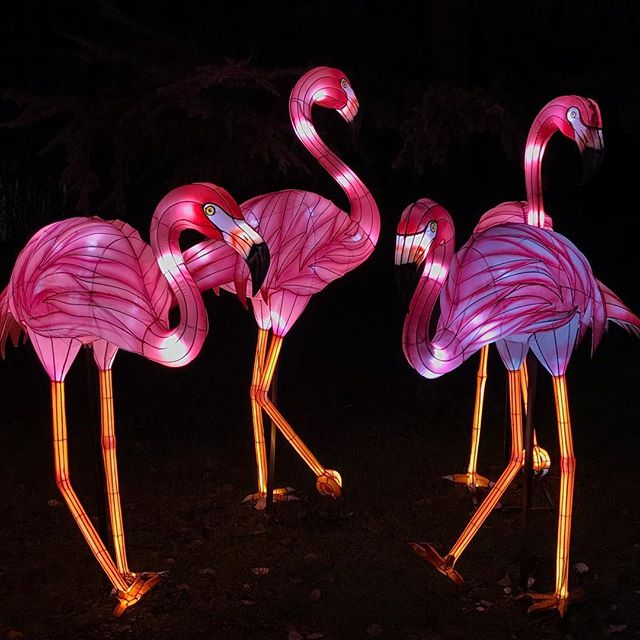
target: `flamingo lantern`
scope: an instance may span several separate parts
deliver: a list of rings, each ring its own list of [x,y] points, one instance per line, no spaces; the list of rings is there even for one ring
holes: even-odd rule
[[[300,190],[284,190],[254,197],[240,206],[246,220],[266,241],[270,249],[272,262],[259,296],[253,295],[251,301],[258,328],[258,336],[250,395],[256,458],[258,491],[246,499],[263,500],[267,490],[267,461],[263,422],[263,410],[317,477],[316,486],[320,493],[336,497],[340,495],[342,482],[339,472],[324,467],[301,440],[269,396],[269,391],[284,339],[305,308],[312,296],[365,261],[375,248],[380,228],[379,212],[371,193],[358,177],[319,137],[312,120],[313,105],[336,110],[347,123],[352,123],[359,105],[348,78],[337,68],[317,67],[304,74],[295,85],[290,95],[289,112],[294,131],[304,146],[345,192],[350,204],[350,212],[344,211],[329,200],[317,194]],[[185,251],[185,261],[200,289],[220,287],[234,291],[236,282],[246,271],[246,267],[229,248],[217,241],[207,241]],[[282,500],[289,498],[287,489],[275,489],[274,498]]]
[[[51,381],[54,455],[56,483],[86,541],[113,586],[118,600],[116,616],[138,601],[159,579],[159,574],[151,572],[135,573],[128,568],[117,469],[111,368],[118,349],[124,349],[169,367],[185,366],[199,354],[208,330],[208,320],[201,294],[186,267],[178,242],[181,231],[191,229],[228,243],[249,263],[254,289],[260,286],[268,266],[268,251],[261,237],[245,223],[238,205],[225,190],[212,184],[200,183],[174,189],[158,204],[151,222],[151,247],[144,242],[136,230],[124,222],[82,217],[71,218],[48,225],[35,234],[17,258],[8,286],[0,295],[0,344],[4,358],[4,346],[8,335],[15,341],[24,329]],[[69,475],[64,379],[82,344],[91,345],[99,371],[101,412],[101,440],[115,561],[101,540],[72,486]],[[176,299],[181,318],[175,328],[169,325],[169,308]]]
[[[436,378],[454,369],[474,353],[494,342],[508,371],[511,421],[511,453],[509,463],[448,553],[442,558],[430,544],[413,542],[412,547],[418,554],[459,585],[464,581],[454,566],[524,463],[520,369],[530,348],[552,376],[560,444],[560,484],[555,591],[551,594],[529,594],[535,601],[530,610],[557,608],[564,615],[569,597],[568,582],[569,550],[575,466],[565,373],[572,350],[590,328],[592,332],[592,349],[597,346],[610,320],[640,336],[640,320],[607,288],[596,280],[584,255],[565,237],[551,230],[528,224],[509,222],[492,226],[473,237],[454,255],[454,228],[449,212],[431,200],[422,199],[405,209],[398,226],[395,262],[405,281],[416,285],[403,329],[403,349],[409,362],[423,377]],[[441,307],[434,335],[430,331],[433,311],[437,301]]]
[[[525,150],[524,170],[527,200],[504,202],[489,210],[483,215],[474,230],[475,235],[493,226],[506,223],[525,223],[552,230],[552,218],[544,212],[541,173],[542,160],[547,143],[557,130],[576,143],[582,155],[584,165],[583,182],[589,178],[600,162],[603,146],[600,111],[596,102],[590,99],[572,95],[557,97],[544,106],[535,118],[528,135]],[[478,369],[469,463],[467,473],[449,476],[454,482],[466,484],[473,493],[478,486],[489,487],[489,480],[477,473],[477,464],[484,396],[487,377],[488,345],[480,349],[480,361]],[[534,430],[533,467],[536,472],[546,473],[550,466],[549,454],[537,444],[537,438]],[[526,361],[522,361],[521,382],[524,406],[527,406],[527,376]]]

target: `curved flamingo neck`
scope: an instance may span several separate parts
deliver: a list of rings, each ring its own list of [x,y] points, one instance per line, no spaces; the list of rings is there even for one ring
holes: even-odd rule
[[[436,378],[457,367],[463,361],[460,344],[454,336],[448,336],[447,332],[437,332],[433,341],[429,334],[432,316],[443,286],[447,278],[453,252],[454,243],[453,232],[451,236],[434,249],[427,259],[427,265],[412,299],[403,330],[403,348],[408,361],[422,376],[429,378]]]
[[[175,204],[153,215],[150,233],[151,245],[161,270],[178,303],[180,314],[180,321],[174,329],[168,327],[168,319],[159,319],[147,329],[143,342],[143,356],[167,366],[176,367],[186,365],[196,357],[201,349],[208,331],[208,318],[200,292],[185,263],[178,241],[181,231],[194,226],[189,219],[189,211],[185,211],[185,205]]]
[[[544,228],[545,224],[545,216],[541,172],[542,161],[546,146],[550,138],[558,129],[557,116],[552,113],[544,118],[540,115],[534,120],[526,142],[524,167],[528,208],[528,224]]]
[[[375,245],[380,231],[380,218],[377,206],[370,192],[358,176],[323,142],[313,124],[311,114],[313,106],[317,101],[315,94],[310,100],[304,96],[301,89],[296,85],[291,95],[289,105],[290,118],[297,136],[305,147],[340,186],[349,200],[350,206],[350,217],[357,223],[361,230],[360,237],[365,236]]]

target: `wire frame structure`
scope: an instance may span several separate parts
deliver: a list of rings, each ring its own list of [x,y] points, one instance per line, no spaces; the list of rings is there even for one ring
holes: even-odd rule
[[[605,286],[596,279],[586,258],[568,239],[552,230],[524,222],[496,224],[473,236],[458,252],[454,253],[454,226],[449,213],[434,201],[424,198],[407,207],[403,213],[397,229],[395,262],[401,278],[414,290],[403,329],[403,349],[408,362],[424,377],[432,379],[452,371],[473,354],[490,344],[495,344],[508,373],[511,426],[511,455],[507,466],[450,550],[443,557],[428,543],[413,543],[412,547],[418,554],[458,584],[464,582],[455,564],[524,464],[521,368],[529,348],[553,378],[560,446],[560,465],[561,476],[556,557],[556,581],[554,593],[529,595],[535,601],[530,610],[557,608],[563,616],[569,600],[568,571],[575,463],[565,374],[572,351],[589,329],[592,333],[592,348],[597,346],[610,320],[640,337],[640,320]],[[436,302],[441,307],[434,332],[430,330]]]
[[[478,234],[493,226],[509,223],[525,223],[547,229],[553,229],[552,219],[544,210],[541,174],[543,156],[549,139],[558,131],[575,142],[582,156],[584,165],[583,182],[589,178],[601,160],[603,145],[600,110],[596,102],[588,98],[573,95],[557,97],[545,105],[534,119],[527,138],[524,159],[524,171],[527,201],[506,201],[484,213],[473,232]],[[479,487],[489,487],[489,480],[477,473],[477,465],[483,409],[483,402],[487,376],[488,346],[481,348],[473,416],[469,464],[466,474],[454,474],[448,477],[457,483],[466,484],[472,493]],[[537,436],[534,430],[533,470],[541,474],[547,473],[551,463],[548,453],[538,445]],[[527,381],[526,360],[520,372],[524,405],[527,404]]]
[[[238,204],[223,188],[203,183],[176,188],[159,203],[151,222],[151,245],[146,244],[135,229],[120,220],[109,221],[94,217],[76,217],[51,224],[38,231],[19,254],[7,287],[0,295],[0,350],[3,357],[7,337],[16,344],[22,331],[28,336],[51,381],[54,456],[56,484],[93,554],[112,584],[118,603],[115,614],[120,615],[154,586],[161,576],[155,572],[133,572],[128,567],[118,476],[112,378],[112,364],[119,348],[130,351],[168,367],[183,367],[197,356],[208,332],[208,320],[202,297],[184,262],[178,242],[180,233],[188,228],[230,244],[251,266],[254,286],[260,286],[268,266],[268,252],[261,237],[245,223]],[[101,441],[114,555],[109,553],[72,486],[69,473],[67,427],[65,404],[65,377],[82,344],[91,346],[98,369],[101,416]],[[179,307],[180,321],[172,328],[169,323],[169,309],[174,303]]]
[[[338,471],[325,468],[304,443],[270,397],[269,391],[284,339],[304,310],[312,296],[365,261],[375,248],[380,230],[379,212],[371,193],[358,176],[321,139],[313,123],[312,114],[314,106],[335,110],[347,123],[352,123],[360,107],[349,80],[343,72],[335,68],[317,67],[304,74],[295,85],[289,98],[289,114],[295,134],[309,152],[337,183],[349,199],[349,211],[345,211],[323,196],[303,190],[291,189],[256,196],[241,205],[242,212],[250,226],[264,238],[271,252],[271,265],[259,295],[251,296],[251,303],[258,328],[258,334],[250,395],[257,471],[257,492],[246,499],[260,502],[266,496],[268,471],[263,419],[266,413],[316,477],[316,487],[321,494],[337,497],[341,494],[342,480]],[[224,244],[214,241],[206,241],[185,252],[185,261],[200,289],[221,287],[237,293],[236,282],[246,277],[247,266]],[[275,490],[275,499],[284,500],[292,498],[284,487]]]

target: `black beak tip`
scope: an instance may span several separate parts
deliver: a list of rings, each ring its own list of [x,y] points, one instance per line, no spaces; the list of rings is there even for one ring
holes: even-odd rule
[[[410,305],[413,294],[417,286],[420,274],[419,266],[413,263],[399,264],[395,268],[396,282],[399,294],[401,305],[405,313],[409,312]]]
[[[359,111],[354,117],[349,124],[351,128],[352,134],[352,139],[354,146],[357,144],[359,138],[361,126],[361,117]]]
[[[247,259],[247,264],[252,277],[252,295],[256,296],[263,284],[269,268],[270,262],[270,253],[267,245],[263,242],[252,246]]]
[[[603,151],[598,149],[593,149],[588,147],[584,149],[582,154],[583,166],[583,171],[580,183],[582,186],[592,177],[602,163],[603,157]]]

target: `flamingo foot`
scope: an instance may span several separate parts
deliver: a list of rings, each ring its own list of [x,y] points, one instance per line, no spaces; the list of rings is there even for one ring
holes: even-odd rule
[[[443,478],[457,484],[462,484],[466,485],[471,493],[475,493],[478,488],[491,488],[494,483],[487,478],[476,473],[471,473],[447,475],[443,476]]]
[[[327,469],[325,469],[324,473],[318,476],[316,482],[316,490],[322,495],[327,495],[337,499],[341,495],[342,479],[338,471]]]
[[[300,499],[296,496],[292,495],[296,490],[292,487],[280,487],[273,490],[273,500],[276,502],[282,502],[297,501]],[[248,495],[243,499],[242,503],[250,502],[254,502],[254,508],[258,510],[264,510],[266,506],[266,493],[258,491],[258,492]]]
[[[137,574],[131,574],[133,581],[126,591],[119,590],[115,592],[118,603],[113,614],[115,617],[119,617],[129,608],[135,604],[149,591],[159,582],[164,572],[144,572]]]
[[[571,593],[569,596],[561,597],[555,594],[544,594],[527,592],[517,597],[522,598],[530,598],[534,603],[528,608],[528,612],[557,610],[562,618],[567,610],[569,603],[580,598]]]
[[[454,556],[450,555],[442,558],[434,548],[429,543],[410,543],[410,546],[415,553],[424,560],[433,565],[439,572],[448,577],[458,586],[464,585],[464,579],[454,567],[455,560]]]
[[[550,457],[547,451],[538,445],[534,445],[533,450],[533,470],[540,478],[544,477],[550,469],[551,463]]]

